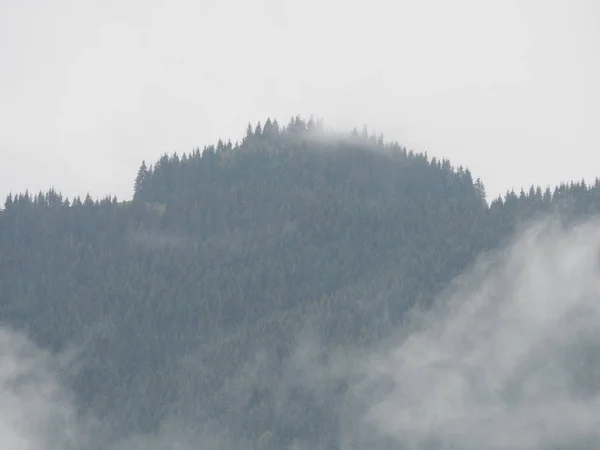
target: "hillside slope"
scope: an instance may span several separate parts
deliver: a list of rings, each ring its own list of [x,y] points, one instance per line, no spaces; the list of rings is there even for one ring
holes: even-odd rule
[[[469,171],[366,135],[331,136],[324,131],[321,123],[294,118],[283,130],[272,121],[249,131],[241,144],[222,143],[184,155],[165,155],[152,166],[142,165],[136,179],[134,201],[119,203],[113,198],[68,201],[56,192],[10,196],[0,214],[0,321],[25,331],[40,346],[56,353],[76,347],[80,352],[78,369],[65,369],[64,378],[76,394],[80,410],[102,418],[111,437],[155,431],[164,421],[181,420],[188,424],[216,422],[238,440],[257,448],[284,448],[298,441],[315,448],[336,448],[345,386],[342,379],[311,387],[290,380],[290,368],[297,364],[298,351],[308,344],[319,347],[314,357],[326,359],[337,351],[365,348],[385,337],[400,324],[406,311],[418,304],[426,308],[437,293],[470,264],[480,252],[498,245],[521,221],[569,202],[570,211],[576,216],[599,210],[600,185],[590,188],[581,183],[561,186],[553,193],[532,188],[530,193],[510,194],[487,205],[483,183],[473,180]]]

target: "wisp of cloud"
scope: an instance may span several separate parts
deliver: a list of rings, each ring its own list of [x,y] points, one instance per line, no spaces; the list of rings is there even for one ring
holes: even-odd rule
[[[420,319],[414,330],[395,345],[369,356],[360,382],[354,385],[353,392],[366,408],[363,418],[369,429],[363,431],[370,439],[395,443],[406,449],[525,449],[600,448],[600,219],[572,224],[554,218],[532,225],[506,248],[478,262],[472,270],[458,279],[429,312]]]
[[[76,400],[61,378],[61,366],[64,355],[53,355],[37,347],[21,332],[0,325],[0,450],[194,450],[200,448],[204,450],[229,450],[237,447],[221,433],[216,433],[216,427],[210,428],[210,424],[197,424],[193,427],[182,426],[174,419],[164,422],[156,432],[145,435],[133,433],[123,438],[113,439],[110,429],[104,429],[98,419],[88,414],[83,415],[77,410]]]
[[[0,447],[4,450],[43,450],[58,449],[65,450],[78,448],[86,440],[79,434],[82,430],[77,414],[70,397],[59,381],[56,368],[57,359],[35,347],[23,334],[7,328],[0,328]]]

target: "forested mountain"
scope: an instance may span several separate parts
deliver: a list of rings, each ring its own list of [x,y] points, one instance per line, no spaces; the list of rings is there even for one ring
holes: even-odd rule
[[[367,348],[390,334],[415,304],[426,309],[436,294],[486,250],[494,248],[523,221],[558,207],[577,217],[600,210],[600,182],[591,187],[582,182],[562,185],[553,190],[534,187],[487,203],[483,183],[464,168],[410,150],[356,130],[346,136],[326,132],[322,122],[295,117],[284,128],[270,120],[249,129],[242,143],[221,142],[184,155],[165,155],[152,165],[142,164],[135,180],[135,195],[131,202],[118,202],[116,198],[67,200],[56,192],[10,195],[0,213],[0,321],[27,333],[37,345],[58,354],[72,348],[78,349],[77,366],[64,369],[64,380],[75,393],[81,415],[91,414],[103,421],[104,438],[97,446],[133,433],[151,433],[167,422],[178,421],[188,427],[214,426],[244,448],[340,448],[339,437],[345,426],[346,379],[333,377],[322,383],[304,383],[289,374],[301,369],[301,349],[318,347],[311,357],[326,360],[341,350]]]

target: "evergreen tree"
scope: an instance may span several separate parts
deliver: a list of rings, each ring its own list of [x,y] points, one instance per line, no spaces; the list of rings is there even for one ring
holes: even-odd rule
[[[4,208],[8,210],[9,209],[10,209],[13,203],[13,200],[12,193],[9,193],[5,201]]]
[[[148,176],[148,170],[145,161],[143,161],[138,171],[135,179],[134,190],[134,199],[138,199],[141,195],[144,184]]]

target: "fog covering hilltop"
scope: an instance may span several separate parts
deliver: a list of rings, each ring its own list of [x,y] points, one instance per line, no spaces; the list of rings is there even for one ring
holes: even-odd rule
[[[598,448],[597,349],[598,237],[594,216],[600,208],[600,183],[575,182],[551,188],[532,187],[488,202],[483,183],[468,170],[385,141],[365,130],[344,134],[327,131],[322,121],[295,117],[284,127],[271,120],[249,127],[242,143],[222,142],[184,154],[165,155],[153,164],[142,163],[135,179],[133,200],[63,198],[57,191],[9,195],[0,216],[0,438],[11,449],[307,449],[513,449]]]

